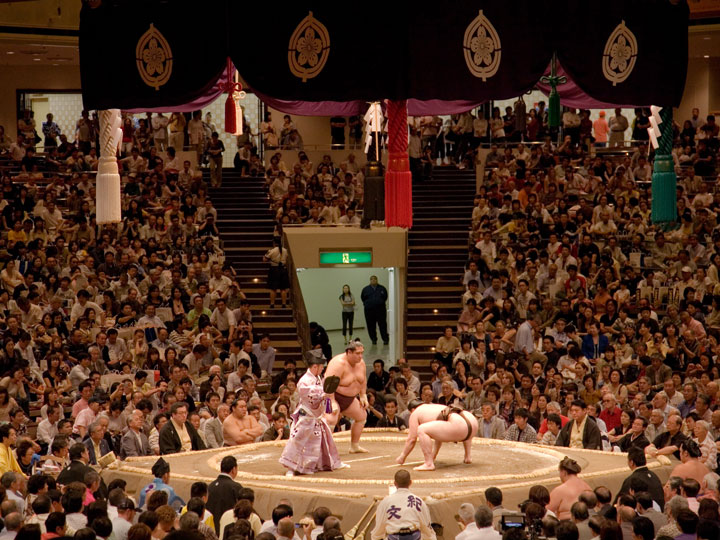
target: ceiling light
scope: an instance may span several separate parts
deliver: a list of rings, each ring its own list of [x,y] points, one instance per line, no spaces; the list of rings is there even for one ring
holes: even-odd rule
[[[33,58],[33,61],[41,61],[41,58]]]
[[[710,57],[709,55],[704,55],[703,58],[707,58],[706,59]]]
[[[6,51],[6,54],[11,55],[15,54],[15,52],[13,51]]]

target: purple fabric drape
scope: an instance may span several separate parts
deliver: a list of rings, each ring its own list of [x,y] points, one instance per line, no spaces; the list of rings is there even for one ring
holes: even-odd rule
[[[621,105],[602,102],[591,97],[586,93],[570,78],[562,67],[558,61],[557,71],[557,75],[567,77],[567,82],[557,87],[558,92],[561,104],[568,107],[587,109],[603,109],[601,108],[613,109],[617,107],[631,108],[637,105]],[[551,90],[550,85],[544,83],[538,82],[536,87],[545,94],[549,95]],[[546,76],[550,76],[550,67],[549,65],[544,74]]]
[[[346,102],[326,101],[315,102],[307,101],[290,101],[275,99],[261,93],[254,92],[266,105],[284,113],[305,116],[342,116],[363,115],[367,109],[367,103],[359,100]],[[482,102],[467,101],[463,100],[455,101],[408,99],[408,116],[443,115],[461,113],[478,107]]]
[[[367,106],[366,102],[359,100],[345,102],[333,101],[289,101],[276,99],[258,92],[254,92],[266,105],[283,113],[304,116],[344,116],[361,115],[365,113]],[[558,86],[558,91],[562,105],[575,108],[594,109],[622,107],[629,108],[648,105],[636,105],[632,104],[620,105],[608,103],[596,100],[583,91],[567,74],[559,63],[556,75],[567,77],[567,83]],[[445,115],[465,112],[479,106],[484,102],[463,100],[453,101],[408,99],[408,116]],[[209,93],[191,102],[182,105],[170,107],[146,108],[131,109],[126,111],[132,113],[155,112],[190,112],[203,109],[222,96],[227,79],[226,72],[224,71]],[[537,82],[537,88],[548,96],[551,90],[548,84]],[[549,65],[545,72],[546,77],[550,75]]]
[[[154,112],[152,113],[191,112],[200,110],[208,106],[222,96],[227,79],[226,71],[224,69],[222,74],[215,84],[213,85],[208,93],[188,103],[180,105],[167,107],[145,108],[130,109],[124,110],[124,112],[135,113]]]

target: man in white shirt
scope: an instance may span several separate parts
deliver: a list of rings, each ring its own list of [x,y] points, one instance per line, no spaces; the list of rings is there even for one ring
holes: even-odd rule
[[[104,317],[105,311],[96,303],[90,301],[90,294],[87,290],[83,289],[77,292],[76,301],[71,308],[70,319],[71,325],[74,326],[77,319],[84,315],[86,309],[90,308],[94,310],[98,317]]]
[[[193,118],[187,123],[187,129],[190,146],[194,148],[198,156],[198,164],[200,164],[205,144],[205,131],[201,115],[201,111],[195,111],[193,114]]]
[[[159,152],[167,148],[168,132],[167,128],[169,121],[161,112],[151,118],[151,125],[153,132],[153,138],[155,146]]]
[[[182,160],[177,156],[175,148],[171,147],[167,149],[167,159],[165,163],[164,172],[169,173],[178,174],[181,169],[182,171],[183,165]]]
[[[228,341],[234,341],[237,324],[235,317],[232,310],[227,309],[226,303],[224,298],[218,298],[216,302],[216,306],[211,315],[210,321],[221,333]]]
[[[17,300],[17,305],[20,312],[21,323],[23,328],[28,329],[34,328],[41,320],[43,315],[43,311],[41,307],[33,302],[29,299],[21,296]],[[31,293],[32,295],[32,299],[36,301],[36,295]]]
[[[24,523],[23,516],[19,511],[15,511],[4,516],[4,521],[5,527],[2,533],[0,533],[0,540],[13,540]]]
[[[382,500],[378,506],[375,519],[376,524],[371,533],[371,540],[383,540],[391,535],[395,535],[405,530],[417,531],[412,540],[436,540],[436,534],[431,526],[429,509],[423,500],[409,491],[411,484],[410,474],[407,470],[401,469],[395,473],[394,482],[396,491]]]
[[[494,513],[489,506],[481,505],[475,510],[474,520],[475,530],[472,530],[469,525],[463,532],[468,531],[467,535],[461,538],[461,540],[500,540],[503,536],[493,527]],[[461,537],[460,536],[459,534],[456,540]]]
[[[132,148],[131,155],[121,160],[120,159],[120,163],[126,166],[130,174],[136,176],[140,173],[145,171],[147,166],[146,160],[140,154],[138,148]]]
[[[348,208],[345,215],[339,218],[338,223],[346,225],[355,226],[360,226],[361,220],[357,216],[355,210],[352,208]]]
[[[340,218],[339,200],[337,196],[333,196],[331,200],[331,206],[325,206],[320,212],[319,217],[325,220],[325,224],[336,224]]]
[[[154,305],[148,304],[145,309],[145,315],[139,319],[137,323],[137,327],[142,328],[166,328],[165,324],[156,314],[156,310]]]
[[[212,271],[213,275],[208,282],[210,292],[213,299],[215,299],[226,296],[232,284],[232,280],[227,276],[222,273],[222,267],[218,264],[213,264]]]
[[[475,507],[470,503],[462,503],[458,510],[459,523],[465,527],[455,538],[455,540],[467,540],[471,537],[469,536],[477,533],[478,531],[475,521]]]
[[[242,387],[242,378],[246,376],[250,369],[250,362],[249,358],[244,358],[238,357],[237,364],[237,369],[228,376],[227,383],[227,391],[232,392]],[[241,351],[242,354],[245,351]]]
[[[113,328],[107,329],[107,343],[108,353],[111,361],[122,360],[125,354],[129,352],[127,346],[126,341],[122,338],[120,338],[117,329]]]
[[[89,378],[90,372],[90,366],[91,360],[89,354],[83,352],[78,359],[79,363],[74,366],[70,371],[68,377],[74,388],[79,388],[81,383]]]
[[[49,446],[58,433],[57,423],[60,418],[60,407],[58,406],[48,405],[47,410],[47,417],[39,423],[37,427],[36,438],[37,442],[41,444],[46,444]]]
[[[35,357],[31,343],[31,337],[27,332],[21,331],[18,341],[15,346],[15,348],[29,367],[32,373],[40,380],[42,379],[42,373],[35,358]]]
[[[117,505],[117,517],[112,519],[112,529],[115,540],[127,540],[129,530],[133,525],[135,513],[135,506],[133,500],[127,497]]]
[[[11,156],[14,161],[21,161],[25,157],[26,151],[24,142],[24,138],[22,135],[18,135],[16,141],[12,143],[9,148],[9,152]]]
[[[43,219],[48,230],[48,231],[53,232],[63,223],[63,219],[61,211],[56,207],[54,202],[51,201],[41,208],[35,215]]]
[[[168,333],[167,328],[159,328],[157,331],[157,339],[150,343],[151,346],[158,350],[162,359],[165,359],[165,354],[168,349],[172,348],[179,352],[181,351],[181,347],[168,339]]]

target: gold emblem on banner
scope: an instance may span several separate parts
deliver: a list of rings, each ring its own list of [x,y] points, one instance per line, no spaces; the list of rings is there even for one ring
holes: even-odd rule
[[[478,16],[468,26],[465,33],[463,44],[464,57],[468,68],[472,75],[485,81],[496,74],[499,68],[501,59],[501,41],[495,28],[481,9]]]
[[[623,20],[614,30],[608,39],[603,52],[602,65],[603,74],[614,86],[626,80],[633,70],[636,62],[638,51],[638,47],[636,38],[632,31],[626,26]]]
[[[312,11],[298,25],[290,38],[288,50],[288,62],[291,73],[305,82],[309,79],[317,76],[325,66],[330,52],[330,38],[326,27],[313,17]]]
[[[151,23],[149,29],[139,38],[136,48],[136,63],[138,71],[143,81],[149,86],[153,87],[157,90],[168,81],[171,75],[173,62],[172,52],[169,44],[161,32]]]

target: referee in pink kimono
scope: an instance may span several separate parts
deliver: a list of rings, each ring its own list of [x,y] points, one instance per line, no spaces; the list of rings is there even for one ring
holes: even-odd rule
[[[292,415],[293,423],[289,439],[279,460],[281,464],[287,468],[287,476],[299,474],[312,474],[318,471],[329,471],[350,466],[341,462],[330,428],[324,418],[329,400],[335,389],[326,392],[321,374],[325,362],[324,358],[311,354],[307,354],[308,369],[296,384],[299,397],[299,405]],[[336,382],[328,380],[327,383]]]

